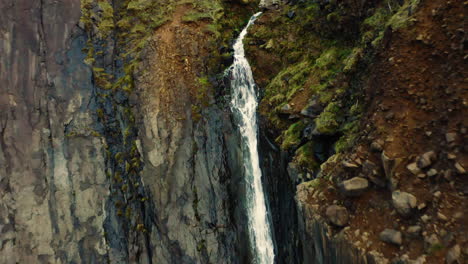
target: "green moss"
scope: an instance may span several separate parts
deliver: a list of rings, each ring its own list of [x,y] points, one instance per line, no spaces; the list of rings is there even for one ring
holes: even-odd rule
[[[309,142],[302,146],[296,151],[295,155],[295,159],[298,165],[309,169],[313,171],[319,168],[319,164],[315,158],[314,151],[314,144],[311,140]]]
[[[321,189],[326,186],[325,180],[321,178],[316,178],[316,179],[309,181],[305,183],[303,184],[305,184],[307,188],[317,190],[317,189]]]
[[[385,29],[386,22],[391,14],[387,8],[383,7],[384,8],[378,8],[373,15],[365,19],[362,24],[364,28],[366,28],[374,30],[380,30],[378,31]]]
[[[344,60],[344,64],[343,71],[346,72],[351,72],[355,70],[359,61],[363,55],[363,49],[359,47],[355,47],[357,48],[354,48],[351,54]]]
[[[305,128],[305,124],[301,121],[298,122],[293,124],[284,132],[283,139],[281,146],[282,149],[287,150],[300,144],[301,140],[302,132]]]
[[[404,5],[400,7],[396,14],[395,14],[388,20],[387,25],[387,26],[391,26],[393,30],[409,26],[415,20],[411,19],[410,13],[410,9],[413,14],[415,13],[420,2],[420,0],[408,0],[406,1],[405,1]]]
[[[338,120],[339,116],[340,108],[337,103],[333,102],[329,104],[319,116],[319,117],[315,119],[316,127],[317,131],[321,134],[328,135],[333,135],[337,133],[338,132],[339,124]]]

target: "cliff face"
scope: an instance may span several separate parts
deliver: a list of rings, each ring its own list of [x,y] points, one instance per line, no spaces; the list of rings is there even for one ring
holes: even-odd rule
[[[228,104],[230,79],[221,72],[232,63],[231,41],[257,7],[257,1],[138,1],[134,0],[106,1],[81,0],[53,1],[0,0],[0,245],[0,263],[247,263],[251,260],[244,203],[245,193],[238,133],[232,123]],[[466,43],[463,25],[463,12],[466,5],[460,1],[262,1],[259,6],[267,9],[251,29],[245,44],[261,96],[259,146],[262,172],[274,229],[277,263],[463,263],[467,246],[466,170],[468,166],[465,73]]]
[[[109,192],[104,173],[103,141],[90,133],[96,123],[89,111],[93,106],[91,72],[83,62],[84,55],[81,51],[85,43],[84,37],[75,26],[81,15],[79,1],[17,1],[1,0],[0,5],[2,10],[0,32],[1,36],[0,47],[1,56],[0,121],[1,125],[0,150],[0,263],[36,263],[105,262],[106,248],[103,226],[105,216],[104,203]],[[65,133],[72,130],[77,132],[77,137],[68,138]]]
[[[202,29],[207,23],[181,23],[182,17],[192,9],[186,6],[175,10],[171,21],[150,34],[139,69],[135,71],[132,93],[116,89],[108,91],[110,75],[119,76],[127,65],[116,59],[122,48],[106,25],[109,6],[77,1],[41,1],[36,3],[1,0],[1,87],[0,189],[0,263],[236,263],[248,258],[244,225],[244,212],[236,200],[242,194],[237,137],[230,125],[229,116],[217,106],[208,88],[199,90],[201,84],[206,85],[202,74],[207,68],[207,61],[199,58],[208,54],[211,35]]]
[[[204,108],[198,118],[192,110],[192,105],[197,89],[196,79],[201,78],[200,72],[204,67],[204,62],[198,58],[207,54],[206,36],[197,25],[189,25],[181,23],[182,16],[190,9],[183,7],[176,9],[172,21],[158,29],[150,40],[141,68],[146,70],[137,80],[138,102],[135,107],[142,149],[143,162],[145,166],[141,173],[142,181],[151,196],[151,219],[150,244],[155,263],[223,263],[234,263],[238,261],[235,246],[239,241],[236,235],[236,227],[230,212],[235,206],[235,196],[230,197],[229,187],[231,180],[228,164],[227,137],[233,133],[228,117],[215,105]],[[213,104],[213,98],[202,98],[210,101],[208,104]],[[180,77],[175,78],[174,73]]]

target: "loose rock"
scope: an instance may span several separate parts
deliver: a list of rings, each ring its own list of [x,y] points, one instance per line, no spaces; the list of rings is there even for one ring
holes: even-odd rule
[[[443,221],[447,221],[448,219],[445,215],[440,212],[438,212],[437,215],[438,219],[439,219]]]
[[[416,225],[414,226],[410,226],[407,231],[409,236],[415,238],[420,236],[422,228],[420,226]]]
[[[457,162],[456,161],[455,166],[456,169],[459,174],[465,174],[466,172],[465,168],[459,163]]]
[[[436,161],[437,157],[435,152],[433,151],[429,151],[420,156],[417,162],[417,166],[421,169],[429,167],[432,163]]]
[[[335,205],[331,205],[333,206],[329,206],[326,210],[326,215],[332,224],[336,225],[341,227],[347,225],[349,217],[348,213],[346,208],[341,206]]]
[[[448,251],[446,257],[446,264],[461,263],[460,261],[461,253],[461,249],[459,245],[457,244]]]
[[[354,178],[344,181],[339,184],[339,187],[342,193],[347,196],[353,197],[361,195],[369,186],[368,180],[361,177],[354,177]]]
[[[384,241],[385,242],[394,244],[399,246],[400,245],[402,244],[402,236],[401,232],[391,229],[385,229],[385,230],[381,232],[379,236],[380,240]]]
[[[411,194],[404,192],[398,191],[396,191],[392,193],[392,201],[393,205],[398,213],[401,215],[406,217],[411,215],[414,210],[415,209],[417,204],[417,200],[415,196]]]
[[[412,163],[410,163],[407,167],[407,168],[412,174],[417,175],[421,173],[421,171],[418,166],[416,162]]]
[[[453,132],[449,133],[446,133],[446,141],[449,143],[454,142],[456,140],[457,134]]]
[[[434,169],[430,169],[427,173],[427,176],[431,177],[436,176],[438,172],[436,172],[438,171]]]

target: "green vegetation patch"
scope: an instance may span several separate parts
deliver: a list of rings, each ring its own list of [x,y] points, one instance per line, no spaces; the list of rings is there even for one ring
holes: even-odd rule
[[[300,144],[301,140],[302,132],[306,126],[304,122],[300,121],[299,122],[292,124],[284,133],[281,148],[287,150],[296,147]]]

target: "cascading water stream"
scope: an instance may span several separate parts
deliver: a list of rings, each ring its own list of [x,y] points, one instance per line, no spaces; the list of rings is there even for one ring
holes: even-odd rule
[[[243,41],[248,29],[261,14],[261,11],[253,16],[236,41],[234,45],[234,62],[230,69],[231,75],[231,90],[232,92],[231,107],[236,117],[241,135],[241,146],[243,154],[246,186],[246,205],[248,213],[249,233],[250,240],[253,247],[254,257],[254,263],[259,264],[270,264],[274,263],[274,247],[263,188],[261,179],[262,175],[260,170],[258,149],[257,130],[258,130],[256,113],[258,104],[255,89],[255,84],[250,66],[245,56]]]

